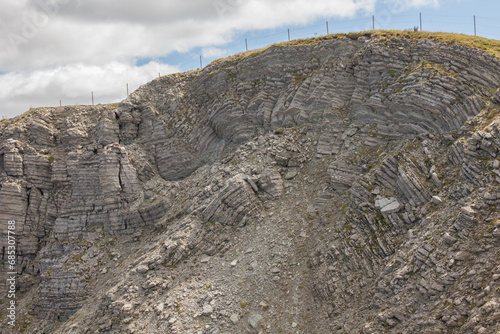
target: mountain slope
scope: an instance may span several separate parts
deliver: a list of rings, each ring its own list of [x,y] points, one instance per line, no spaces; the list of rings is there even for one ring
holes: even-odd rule
[[[500,255],[499,193],[500,69],[494,41],[480,40],[489,52],[455,42],[456,35],[385,32],[367,32],[288,43],[214,62],[202,70],[159,78],[139,88],[118,106],[36,108],[17,118],[0,123],[0,221],[16,220],[18,247],[18,331],[44,333],[241,333],[245,332],[292,333],[496,333],[500,328]],[[4,228],[1,247],[7,246]]]

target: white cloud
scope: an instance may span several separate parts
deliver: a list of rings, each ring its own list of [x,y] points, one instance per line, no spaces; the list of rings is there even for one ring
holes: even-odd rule
[[[203,58],[209,59],[220,58],[228,55],[229,52],[227,50],[214,47],[210,47],[206,48],[203,48],[202,51]]]
[[[313,6],[308,0],[215,0],[211,1],[203,0],[185,1],[145,0],[140,2],[126,2],[115,0],[26,0],[13,4],[8,0],[0,0],[2,10],[0,21],[4,22],[0,36],[0,71],[35,69],[45,66],[57,66],[75,62],[98,64],[115,60],[124,60],[136,57],[158,57],[174,51],[184,52],[194,47],[213,47],[230,41],[235,31],[272,28],[290,23],[304,24],[320,17],[343,17],[352,16],[359,12],[373,9],[376,0],[327,0],[315,1]]]
[[[437,7],[441,4],[439,0],[386,0],[385,3],[386,3],[390,6],[391,10],[391,11],[396,12],[407,10],[412,8],[431,7]]]
[[[438,0],[315,0],[196,0],[185,1],[165,0],[122,1],[114,0],[0,0],[0,72],[9,72],[0,77],[0,114],[14,114],[22,112],[21,105],[52,105],[61,98],[65,101],[81,96],[82,102],[90,90],[108,90],[118,98],[119,87],[132,80],[147,82],[151,77],[146,74],[149,68],[160,67],[163,74],[175,70],[171,66],[154,63],[139,68],[133,65],[133,60],[138,58],[155,59],[173,52],[186,52],[200,46],[205,59],[227,56],[228,51],[220,47],[230,41],[237,32],[273,28],[294,24],[305,24],[321,18],[339,18],[352,17],[360,13],[374,12],[376,1],[387,1],[394,5],[419,6],[436,4]]]
[[[0,101],[2,101],[2,116],[13,116],[12,109],[27,111],[30,107],[53,106],[58,106],[61,99],[63,105],[84,104],[91,104],[91,94],[93,90],[95,103],[108,103],[123,100],[126,96],[126,84],[129,83],[129,93],[141,85],[157,77],[159,72],[163,75],[178,72],[178,68],[169,65],[152,62],[139,67],[129,63],[114,61],[100,66],[92,65],[86,65],[81,63],[68,65],[60,67],[28,72],[12,72],[0,76]]]

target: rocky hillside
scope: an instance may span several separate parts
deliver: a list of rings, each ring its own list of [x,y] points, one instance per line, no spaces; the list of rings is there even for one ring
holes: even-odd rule
[[[500,137],[500,63],[498,42],[453,35],[378,31],[295,41],[217,61],[199,71],[159,78],[141,87],[118,105],[39,108],[0,123],[0,216],[3,278],[7,271],[7,221],[16,220],[17,248],[17,318],[12,333],[366,333],[498,333],[500,329]],[[8,333],[6,295],[1,293],[2,333]]]

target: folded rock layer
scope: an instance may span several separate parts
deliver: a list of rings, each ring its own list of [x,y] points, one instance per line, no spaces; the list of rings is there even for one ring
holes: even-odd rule
[[[494,55],[470,46],[443,40],[447,35],[376,32],[334,36],[279,45],[213,62],[202,70],[158,78],[141,87],[120,104],[32,109],[21,116],[0,122],[0,243],[3,265],[8,260],[7,221],[15,221],[18,317],[16,329],[28,333],[284,333],[496,333],[500,328],[500,253],[499,201],[500,61]],[[5,264],[0,270],[4,278],[8,270]]]

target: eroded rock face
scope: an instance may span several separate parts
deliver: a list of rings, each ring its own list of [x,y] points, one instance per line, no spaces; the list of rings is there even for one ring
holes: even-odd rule
[[[20,320],[28,320],[28,332],[62,333],[136,333],[191,333],[195,327],[203,332],[292,331],[311,333],[350,332],[376,333],[483,332],[498,330],[499,244],[498,201],[500,132],[499,101],[500,68],[498,59],[476,49],[425,39],[363,37],[326,40],[312,45],[273,47],[255,55],[215,62],[198,72],[159,78],[143,86],[117,106],[36,108],[17,118],[0,122],[0,221],[16,220]],[[2,229],[0,244],[5,261],[6,229]],[[62,322],[56,330],[52,321]]]

